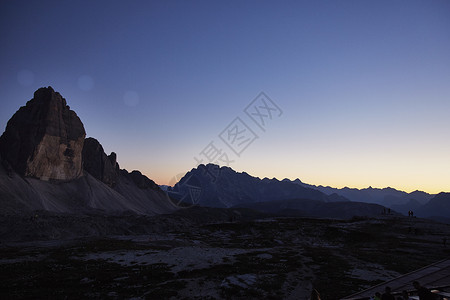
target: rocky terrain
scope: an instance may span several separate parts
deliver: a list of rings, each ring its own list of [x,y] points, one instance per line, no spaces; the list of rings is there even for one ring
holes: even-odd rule
[[[170,215],[148,216],[131,215],[115,216],[93,215],[80,216],[45,213],[41,215],[10,215],[0,217],[0,269],[0,299],[34,299],[38,298],[69,299],[307,299],[313,287],[320,291],[322,299],[337,299],[419,268],[449,256],[450,250],[442,241],[450,236],[450,226],[422,219],[388,215],[371,218],[355,218],[346,220],[279,217],[259,214],[246,209],[220,209],[193,207]]]

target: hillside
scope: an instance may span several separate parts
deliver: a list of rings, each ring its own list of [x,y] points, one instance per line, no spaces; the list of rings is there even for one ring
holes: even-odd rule
[[[385,208],[382,205],[366,203],[345,201],[347,202],[324,202],[315,200],[303,199],[292,199],[288,200],[283,200],[242,204],[235,207],[255,209],[253,210],[271,214],[277,214],[285,216],[300,217],[314,217],[340,219],[349,219],[355,217],[362,216],[366,217],[383,215],[382,214]]]

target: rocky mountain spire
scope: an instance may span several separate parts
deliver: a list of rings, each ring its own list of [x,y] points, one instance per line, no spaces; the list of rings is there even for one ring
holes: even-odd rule
[[[117,181],[119,168],[117,162],[117,156],[113,151],[108,157],[104,152],[103,148],[97,140],[93,138],[86,138],[82,152],[83,158],[83,165],[84,169],[94,177],[99,180],[111,187],[115,186]]]
[[[34,93],[34,97],[18,110],[8,122],[6,129],[0,139],[0,152],[3,159],[18,173],[24,176],[34,177],[43,180],[61,180],[68,181],[79,177],[83,175],[82,160],[82,151],[86,133],[83,124],[75,112],[71,111],[64,98],[50,87],[39,89]]]

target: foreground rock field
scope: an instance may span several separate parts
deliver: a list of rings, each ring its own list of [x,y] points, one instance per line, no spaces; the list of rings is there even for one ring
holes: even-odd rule
[[[263,217],[240,210],[229,210],[194,208],[177,214],[154,217],[124,216],[63,216],[59,215],[3,216],[0,220],[0,299],[30,298],[79,299],[170,299],[307,299],[313,287],[320,291],[322,299],[337,299],[448,257],[450,246],[444,245],[444,239],[450,237],[450,226],[422,219],[393,216],[345,220]]]

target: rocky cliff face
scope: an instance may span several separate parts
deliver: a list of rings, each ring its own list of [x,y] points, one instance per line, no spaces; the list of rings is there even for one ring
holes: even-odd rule
[[[68,181],[78,178],[83,175],[82,162],[82,151],[86,133],[82,123],[74,111],[70,110],[64,98],[50,87],[46,88],[41,88],[34,93],[34,97],[18,110],[8,122],[6,129],[0,139],[0,152],[3,159],[18,173],[24,176],[38,178],[42,180],[59,180]]]
[[[85,139],[84,145],[82,153],[84,170],[86,171],[95,178],[101,181],[114,189],[120,180],[125,180],[126,179],[132,182],[137,187],[144,190],[148,189],[160,192],[161,190],[155,182],[144,175],[139,171],[135,170],[129,173],[128,171],[123,169],[121,170],[117,162],[117,155],[113,151],[110,155],[106,155],[102,146],[95,138],[90,137]]]
[[[116,154],[113,152],[108,156],[106,155],[102,146],[96,139],[92,138],[85,139],[83,150],[82,149],[83,165],[84,169],[94,177],[99,180],[111,187],[115,186],[117,182],[119,168],[116,160],[117,158]]]

